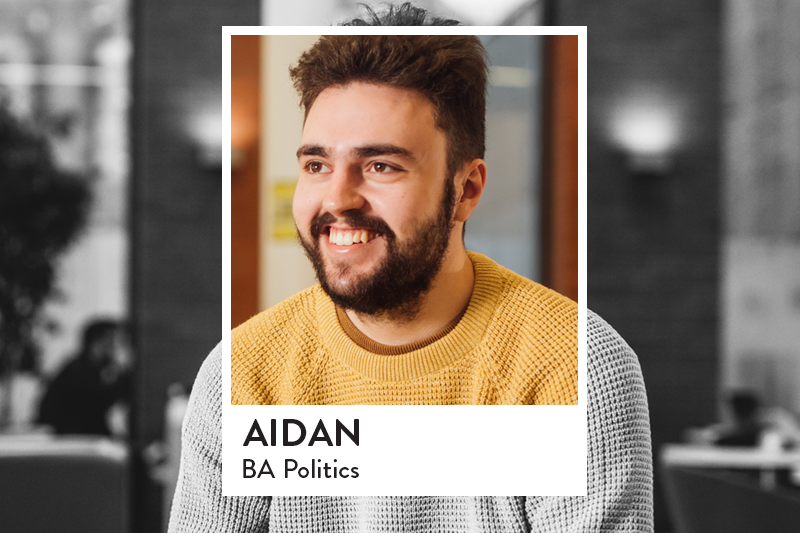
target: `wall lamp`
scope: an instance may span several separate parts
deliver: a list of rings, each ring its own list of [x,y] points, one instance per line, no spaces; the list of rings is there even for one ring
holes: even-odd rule
[[[674,157],[678,139],[678,114],[671,108],[675,106],[661,105],[652,99],[644,99],[639,101],[634,100],[618,108],[612,120],[612,134],[616,143],[625,155],[625,163],[632,176],[667,176],[674,166]]]
[[[192,141],[194,164],[208,173],[221,173],[223,165],[223,152],[225,140],[223,134],[222,114],[219,109],[210,106],[206,109],[201,109],[191,120],[188,125],[189,129],[189,135]],[[246,163],[248,148],[248,138],[243,138],[240,124],[233,119],[231,126],[231,143],[230,162],[232,171],[239,169]]]
[[[205,171],[212,173],[222,172],[223,154],[222,114],[219,108],[210,107],[200,110],[191,120],[189,134],[192,141],[193,157],[195,165]]]

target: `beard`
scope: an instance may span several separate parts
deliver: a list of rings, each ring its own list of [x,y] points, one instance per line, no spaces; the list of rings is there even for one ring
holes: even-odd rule
[[[298,230],[300,241],[306,255],[311,262],[321,287],[336,305],[361,315],[376,318],[390,317],[394,320],[410,321],[417,315],[424,298],[441,268],[449,245],[450,234],[455,224],[453,214],[456,200],[453,179],[448,177],[438,212],[433,217],[418,224],[404,242],[398,242],[395,234],[382,218],[365,215],[359,211],[345,212],[342,218],[350,227],[370,230],[379,233],[385,242],[386,252],[372,272],[363,275],[344,285],[333,283],[348,276],[351,269],[347,264],[325,263],[320,248],[323,227],[338,221],[336,217],[329,212],[318,214],[312,221],[310,229],[311,241],[306,240]]]

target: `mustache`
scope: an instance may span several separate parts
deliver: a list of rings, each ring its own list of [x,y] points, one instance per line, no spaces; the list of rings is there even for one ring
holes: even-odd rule
[[[379,217],[365,215],[361,211],[344,212],[343,217],[339,218],[329,212],[321,213],[315,216],[311,224],[310,231],[312,238],[316,241],[321,237],[323,228],[338,221],[343,221],[351,227],[370,230],[380,234],[391,241],[395,238],[395,234],[384,220]]]

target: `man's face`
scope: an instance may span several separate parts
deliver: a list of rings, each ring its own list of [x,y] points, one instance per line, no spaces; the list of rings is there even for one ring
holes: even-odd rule
[[[313,264],[322,287],[338,305],[369,316],[390,312],[397,316],[413,316],[420,298],[429,288],[441,265],[454,231],[452,217],[455,199],[451,177],[446,179],[446,137],[434,124],[434,109],[429,101],[414,91],[370,84],[354,83],[347,86],[328,88],[319,95],[308,114],[298,155],[300,176],[293,204],[294,216],[303,247]]]

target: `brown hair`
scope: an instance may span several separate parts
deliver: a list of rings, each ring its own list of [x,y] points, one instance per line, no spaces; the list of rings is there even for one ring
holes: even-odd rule
[[[414,6],[409,1],[399,5],[385,4],[382,11],[376,12],[371,6],[364,4],[358,4],[366,13],[364,18],[356,17],[340,23],[339,26],[457,26],[462,24],[457,20],[438,17],[424,9]]]
[[[334,36],[321,36],[311,49],[303,53],[296,66],[289,70],[306,115],[321,92],[329,87],[344,86],[354,82],[381,84],[418,91],[433,104],[435,125],[446,134],[448,148],[447,159],[448,173],[452,176],[463,165],[476,158],[483,158],[485,150],[485,118],[488,59],[484,48],[477,36],[436,36],[382,35]]]

